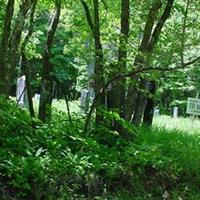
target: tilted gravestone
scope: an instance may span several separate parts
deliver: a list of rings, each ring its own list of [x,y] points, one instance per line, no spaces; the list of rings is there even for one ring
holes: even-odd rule
[[[80,104],[81,109],[85,111],[86,113],[89,109],[90,97],[90,91],[86,89],[84,89],[81,91]]]
[[[24,75],[22,76],[21,77],[17,79],[17,84],[16,95],[16,99],[18,103],[18,104],[22,106],[27,105],[27,97],[26,86],[26,82],[25,84],[26,80],[26,78]]]

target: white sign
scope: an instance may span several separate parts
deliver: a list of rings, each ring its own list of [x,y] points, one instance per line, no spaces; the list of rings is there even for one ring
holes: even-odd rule
[[[189,114],[198,115],[200,115],[200,99],[194,98],[188,98],[187,107],[187,111],[185,111]]]

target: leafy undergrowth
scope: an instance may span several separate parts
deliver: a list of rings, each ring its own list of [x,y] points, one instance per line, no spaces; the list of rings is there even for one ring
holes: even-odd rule
[[[193,134],[184,134],[178,131],[168,131],[156,128],[151,129],[141,128],[131,136],[129,141],[125,141],[114,131],[104,128],[93,130],[93,134],[86,136],[82,133],[83,125],[81,120],[73,120],[73,125],[69,125],[66,114],[59,112],[54,113],[55,123],[47,124],[42,124],[39,120],[31,119],[25,111],[19,108],[12,102],[7,102],[1,99],[0,105],[0,194],[2,199],[22,199],[33,200],[46,199],[53,200],[58,199],[62,200],[75,199],[123,199],[148,200],[163,199],[167,197],[170,199],[200,199],[199,184],[200,186],[200,136]]]

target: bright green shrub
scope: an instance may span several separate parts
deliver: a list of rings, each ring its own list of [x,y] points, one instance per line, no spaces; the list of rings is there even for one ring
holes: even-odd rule
[[[73,125],[70,125],[65,113],[54,111],[53,120],[50,124],[43,124],[38,120],[30,118],[26,111],[20,108],[13,102],[7,101],[0,99],[0,176],[0,192],[7,200],[13,195],[18,199],[54,199],[86,199],[90,197],[94,199],[150,199],[162,199],[163,192],[166,190],[176,199],[180,196],[184,199],[188,199],[194,195],[198,197],[198,186],[200,182],[200,177],[199,175],[200,167],[199,163],[200,159],[200,143],[198,135],[189,135],[176,131],[168,131],[156,128],[149,129],[143,128],[136,129],[120,119],[112,112],[105,112],[105,123],[97,128],[93,127],[90,135],[84,136],[82,120],[76,120],[76,116],[73,117]],[[115,120],[119,120],[126,129],[131,135],[130,140],[126,140],[113,130],[110,129],[110,123],[113,119],[113,115]]]

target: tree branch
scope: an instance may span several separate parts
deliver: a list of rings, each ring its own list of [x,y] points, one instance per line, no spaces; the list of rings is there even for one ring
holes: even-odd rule
[[[175,0],[168,0],[167,4],[163,13],[154,30],[148,46],[148,49],[151,51],[154,47],[158,39],[162,29],[166,21],[170,15],[171,11],[174,1]]]
[[[147,20],[145,26],[143,38],[141,43],[140,50],[143,51],[147,49],[151,36],[153,27],[157,16],[157,14],[162,5],[162,4],[161,0],[156,0],[155,2],[150,9],[149,14],[148,12]]]
[[[26,34],[25,38],[22,43],[21,47],[21,51],[24,52],[25,52],[25,49],[28,42],[33,33],[34,23],[34,18],[37,2],[37,0],[35,0],[32,5],[30,16],[29,29],[27,35]]]
[[[92,20],[88,5],[87,4],[84,0],[80,0],[82,4],[85,11],[86,16],[88,24],[90,28],[93,35],[95,35],[94,30],[95,28],[93,23]]]
[[[183,65],[184,61],[184,44],[185,46],[184,42],[185,44],[185,39],[186,25],[188,12],[190,1],[191,0],[187,0],[187,3],[184,15],[183,26],[182,32],[181,45],[181,62]]]
[[[101,96],[102,95],[105,93],[110,84],[114,82],[114,81],[118,81],[124,78],[132,77],[134,75],[142,73],[148,71],[160,71],[164,72],[165,71],[169,72],[170,71],[174,71],[179,69],[183,69],[193,64],[198,61],[200,61],[200,56],[196,58],[186,63],[185,63],[173,68],[169,68],[165,67],[166,68],[160,67],[147,67],[149,68],[143,67],[138,67],[132,71],[127,73],[128,74],[118,74],[111,79],[106,82],[104,86],[96,96],[90,108],[90,110],[87,116],[84,129],[84,133],[87,133],[88,128],[92,114],[96,107],[97,103],[97,102]]]

